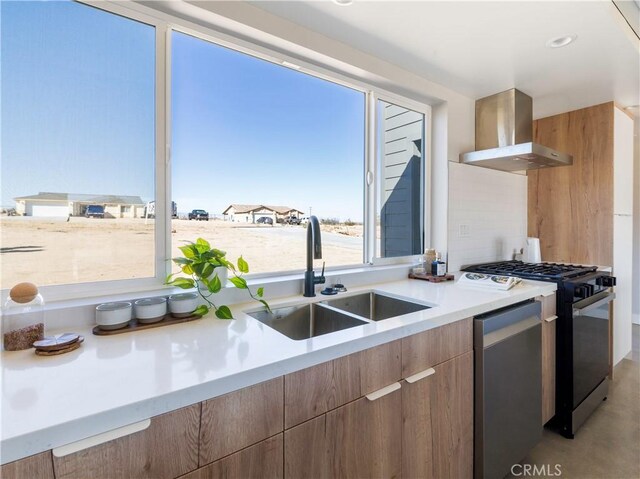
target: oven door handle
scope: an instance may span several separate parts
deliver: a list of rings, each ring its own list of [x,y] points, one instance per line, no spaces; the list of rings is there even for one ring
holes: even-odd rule
[[[612,292],[608,293],[602,298],[581,308],[573,308],[573,316],[579,316],[585,313],[585,312],[599,307],[614,300],[616,296],[616,294]]]

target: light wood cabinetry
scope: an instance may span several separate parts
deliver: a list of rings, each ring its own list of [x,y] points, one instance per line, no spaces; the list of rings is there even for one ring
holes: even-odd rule
[[[401,420],[402,402],[401,391],[398,389],[374,400],[364,397],[329,412],[286,431],[285,436],[285,477],[292,478],[384,477],[401,477]]]
[[[144,430],[60,457],[52,456],[56,479],[96,479],[100,478],[111,479],[115,477],[160,479],[161,478],[173,478],[196,469],[198,465],[198,435],[200,416],[200,403],[152,418],[149,427]]]
[[[200,433],[199,465],[203,466],[283,431],[283,377],[265,382],[205,401],[202,405],[202,415]]]
[[[471,319],[466,319],[358,353],[361,397],[286,430],[284,440],[285,478],[393,477],[428,478],[471,478],[473,471],[473,367]],[[320,375],[325,385],[344,384],[343,371],[337,371],[335,363],[329,368],[308,368],[306,377],[309,382],[314,375]],[[336,391],[325,391],[326,397],[336,398]],[[318,397],[318,389],[314,387],[312,397]],[[405,377],[401,384],[397,382],[397,377]],[[299,377],[295,376],[296,384],[300,385]],[[294,397],[303,397],[301,391]],[[293,407],[291,400],[286,406]]]
[[[283,434],[281,433],[256,444],[196,470],[181,477],[181,479],[252,479],[256,478],[273,479],[283,479]]]
[[[473,352],[469,352],[433,367],[428,376],[424,376],[412,383],[408,380],[403,382],[402,395],[403,427],[402,432],[402,476],[412,478],[470,478],[473,473]]]
[[[402,374],[405,378],[418,373],[456,356],[471,350],[473,346],[473,330],[472,319],[469,318],[413,335],[402,339]]]
[[[54,479],[54,475],[52,457],[51,451],[47,451],[29,457],[0,466],[0,478],[5,479]]]
[[[545,296],[541,296],[536,299],[542,303],[542,368],[542,423],[546,424],[555,414],[556,384],[556,329],[557,325],[556,306],[556,293]]]
[[[633,120],[611,102],[540,119],[534,122],[534,141],[544,145],[573,155],[573,166],[532,170],[528,172],[528,235],[540,238],[542,258],[546,261],[612,266],[617,279],[615,313],[612,323],[612,366],[620,361],[631,349],[632,298],[632,269],[630,259],[633,254]]]
[[[312,367],[285,376],[285,427],[288,428],[326,412],[375,391],[383,388],[401,379],[401,341],[397,340]]]

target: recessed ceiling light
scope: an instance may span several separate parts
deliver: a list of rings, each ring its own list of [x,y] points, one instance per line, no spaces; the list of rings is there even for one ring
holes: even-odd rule
[[[301,66],[298,65],[287,61],[282,61],[281,64],[286,67],[296,70],[300,70]]]
[[[566,46],[573,42],[577,39],[577,35],[567,35],[563,36],[556,37],[551,39],[546,42],[546,46],[550,48],[558,48]]]
[[[348,6],[353,4],[353,0],[333,0],[333,4],[334,3],[340,6]]]

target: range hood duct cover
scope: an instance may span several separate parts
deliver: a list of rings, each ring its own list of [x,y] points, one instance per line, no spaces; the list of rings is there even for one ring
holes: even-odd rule
[[[520,171],[540,168],[571,165],[574,161],[572,156],[532,142],[533,130],[532,98],[517,89],[512,89],[476,101],[475,109],[476,121],[475,127],[476,151],[459,155],[462,163],[506,171]]]

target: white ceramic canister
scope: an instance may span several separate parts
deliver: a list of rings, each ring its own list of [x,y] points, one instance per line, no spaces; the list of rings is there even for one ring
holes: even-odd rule
[[[122,328],[126,326],[132,318],[132,306],[131,302],[113,302],[100,304],[96,308],[96,324],[103,330],[113,330]]]
[[[136,300],[134,304],[134,314],[139,323],[147,324],[161,321],[165,316],[167,312],[167,305],[165,297],[155,297],[151,298],[148,298]]]
[[[199,295],[196,293],[191,292],[189,293],[182,293],[169,296],[168,304],[171,315],[177,318],[189,317],[199,305],[201,301]]]

